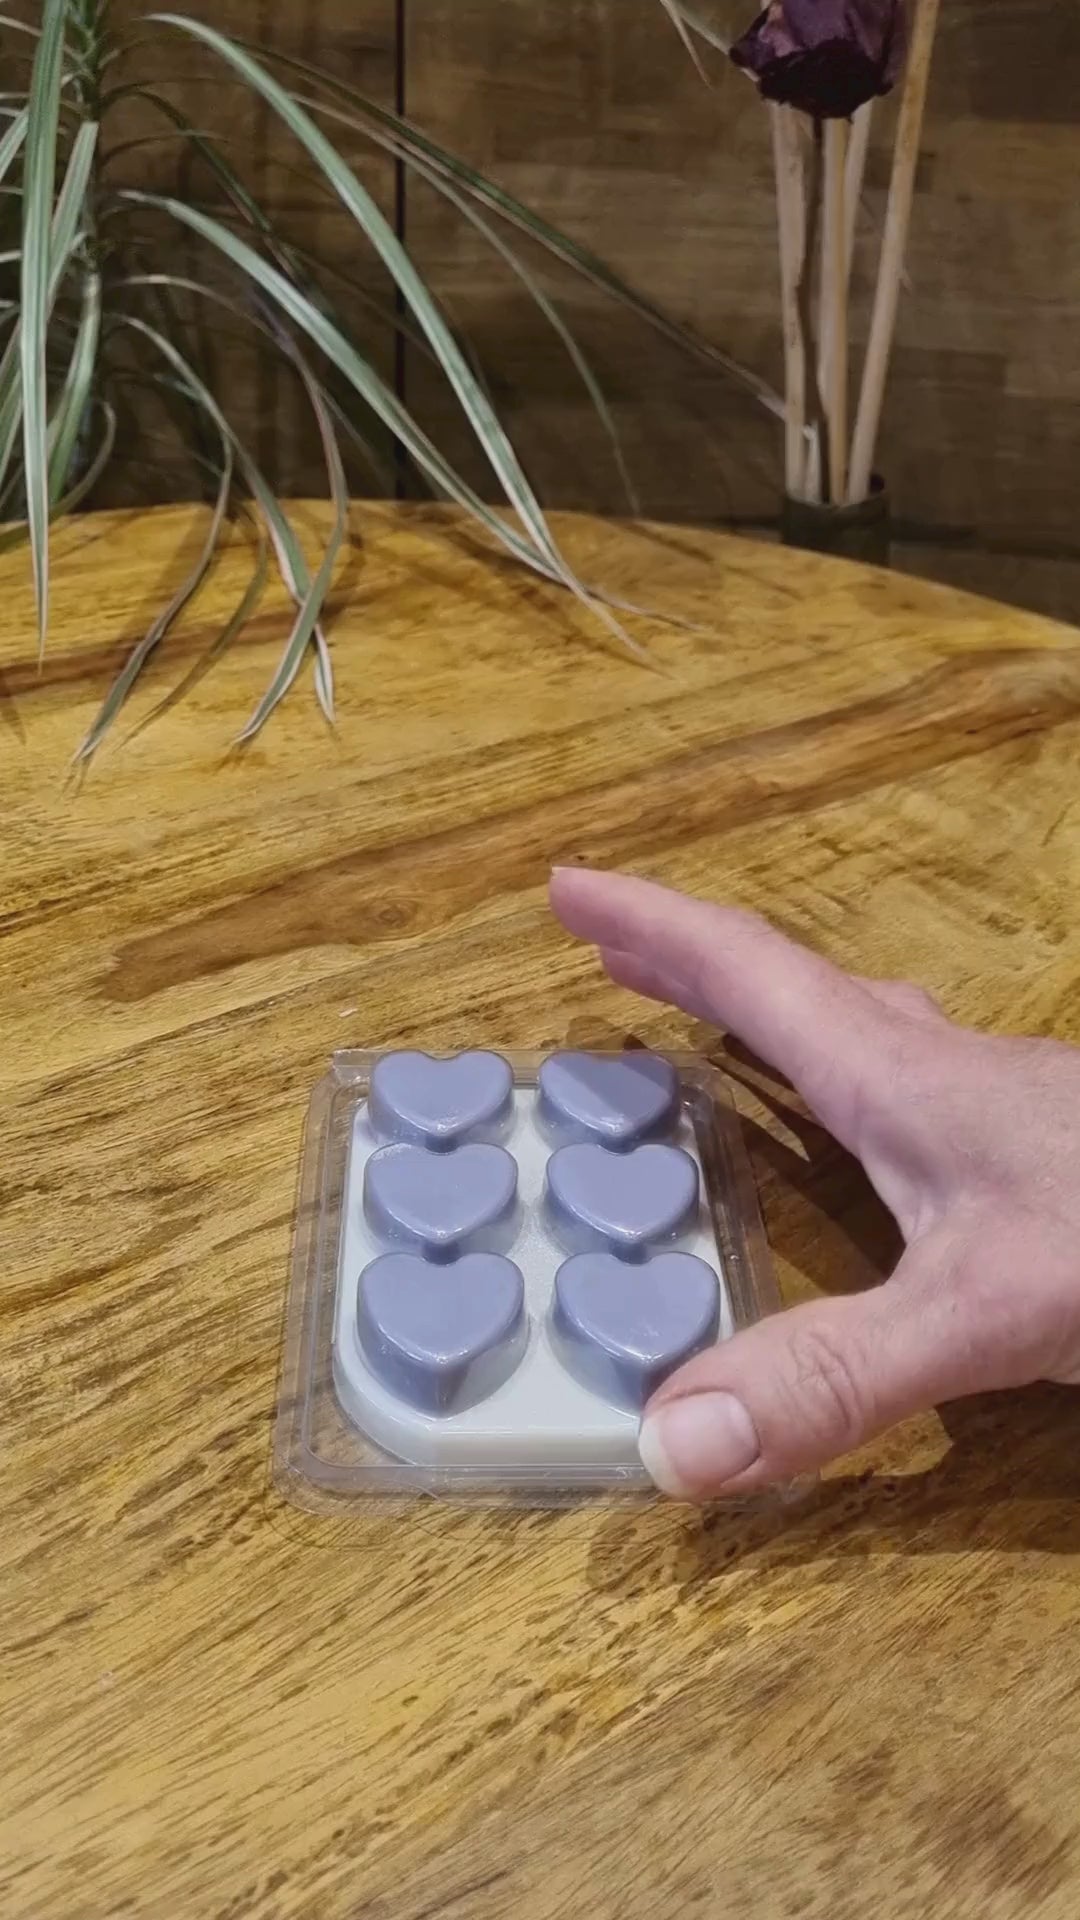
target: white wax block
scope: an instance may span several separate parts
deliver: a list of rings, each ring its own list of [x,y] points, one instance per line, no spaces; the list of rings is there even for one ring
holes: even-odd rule
[[[334,1319],[333,1370],[337,1396],[354,1425],[395,1458],[419,1467],[475,1469],[493,1473],[552,1469],[638,1469],[636,1416],[615,1406],[573,1378],[558,1359],[547,1334],[547,1321],[555,1273],[568,1255],[546,1227],[542,1206],[545,1170],[553,1148],[536,1127],[536,1089],[515,1088],[513,1130],[504,1143],[518,1163],[522,1227],[508,1254],[522,1272],[530,1323],[526,1354],[509,1378],[487,1398],[458,1413],[429,1415],[398,1399],[371,1371],[358,1342],[356,1302],[360,1274],[386,1247],[374,1237],[364,1215],[363,1190],[366,1162],[379,1147],[362,1104],[353,1123],[346,1173]],[[710,1264],[721,1280],[721,1339],[733,1331],[731,1299],[704,1193],[695,1223],[677,1244]],[[692,1123],[684,1111],[672,1138],[702,1166]]]

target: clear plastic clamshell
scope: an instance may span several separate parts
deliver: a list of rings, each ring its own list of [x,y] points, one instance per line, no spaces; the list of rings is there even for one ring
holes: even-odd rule
[[[642,1408],[661,1382],[691,1355],[775,1310],[780,1305],[741,1129],[722,1074],[698,1056],[567,1051],[549,1054],[476,1050],[440,1059],[418,1051],[340,1052],[312,1097],[304,1147],[274,1454],[277,1484],[294,1503],[323,1512],[409,1492],[556,1505],[581,1497],[641,1495],[650,1489],[636,1450]]]

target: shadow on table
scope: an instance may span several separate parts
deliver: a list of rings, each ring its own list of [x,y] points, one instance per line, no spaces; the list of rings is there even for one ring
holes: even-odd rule
[[[590,1551],[589,1580],[594,1590],[612,1592],[631,1580],[636,1588],[654,1578],[672,1581],[673,1528],[678,1527],[679,1588],[698,1588],[748,1566],[765,1573],[812,1562],[823,1580],[859,1559],[971,1553],[1080,1554],[1080,1399],[1074,1390],[1040,1387],[1029,1391],[976,1398],[938,1410],[948,1440],[945,1455],[926,1471],[838,1473],[799,1502],[721,1502],[697,1515],[681,1509],[649,1509],[647,1516],[607,1512],[597,1526]]]

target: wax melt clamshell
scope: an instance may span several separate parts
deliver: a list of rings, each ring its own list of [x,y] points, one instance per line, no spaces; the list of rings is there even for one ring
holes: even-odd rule
[[[274,1453],[276,1482],[301,1507],[341,1513],[419,1492],[548,1506],[583,1498],[643,1496],[650,1489],[636,1450],[641,1412],[652,1393],[684,1361],[779,1306],[742,1132],[721,1073],[697,1056],[580,1051],[523,1054],[482,1048],[442,1058],[423,1049],[337,1054],[312,1099],[305,1139]]]

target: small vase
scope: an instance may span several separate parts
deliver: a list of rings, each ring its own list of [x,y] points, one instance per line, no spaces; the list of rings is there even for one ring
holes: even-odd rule
[[[875,476],[868,496],[858,503],[838,506],[784,496],[781,517],[781,538],[785,545],[883,567],[889,565],[891,526],[890,498],[882,480]]]

